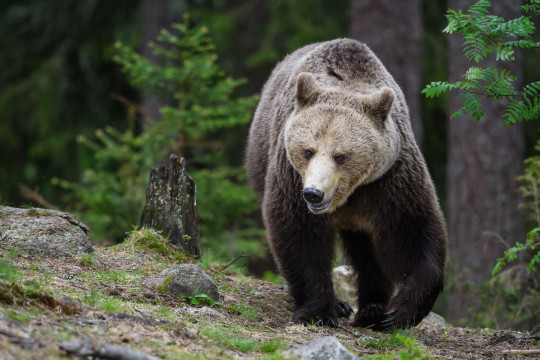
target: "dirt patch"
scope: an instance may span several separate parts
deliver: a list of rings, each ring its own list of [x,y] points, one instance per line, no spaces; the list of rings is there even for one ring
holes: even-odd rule
[[[143,279],[173,264],[174,260],[133,249],[97,249],[98,266],[87,260],[53,260],[29,256],[13,259],[13,268],[20,274],[17,281],[0,281],[0,292],[12,294],[13,301],[0,301],[0,352],[5,359],[50,359],[65,358],[66,354],[58,346],[59,342],[90,338],[101,342],[168,359],[199,358],[217,359],[228,358],[283,358],[282,352],[289,348],[326,335],[336,336],[347,348],[359,355],[368,356],[384,353],[397,353],[403,349],[403,344],[394,341],[397,335],[376,332],[352,327],[350,321],[342,319],[340,327],[336,329],[290,325],[292,303],[285,286],[230,273],[225,274],[207,270],[217,281],[223,300],[211,307],[214,311],[192,312],[193,307],[201,309],[209,304],[194,305],[175,297],[158,293],[144,286]],[[473,329],[450,327],[444,328],[423,322],[419,327],[398,333],[410,339],[426,358],[449,359],[540,359],[540,352],[530,353],[540,349],[540,331],[527,333],[508,330]],[[34,298],[24,295],[29,291],[36,294]]]

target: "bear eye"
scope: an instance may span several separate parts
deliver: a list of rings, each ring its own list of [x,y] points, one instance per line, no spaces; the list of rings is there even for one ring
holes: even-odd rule
[[[345,156],[343,155],[338,155],[334,157],[334,161],[338,164],[343,164],[345,160]]]
[[[314,154],[315,153],[311,150],[306,150],[305,149],[304,154],[305,159],[309,159],[308,160],[312,158]]]

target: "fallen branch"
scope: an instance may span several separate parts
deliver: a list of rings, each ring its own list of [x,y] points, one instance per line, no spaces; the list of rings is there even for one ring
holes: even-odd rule
[[[67,353],[82,357],[95,357],[103,359],[116,360],[162,360],[162,358],[130,350],[117,346],[103,343],[99,343],[93,339],[87,339],[83,340],[77,340],[58,343],[58,346]]]
[[[245,257],[249,257],[260,253],[266,250],[266,247],[265,249],[249,254],[245,254],[245,250],[242,251],[241,254],[229,263],[228,264],[221,267],[218,271],[218,273],[222,272],[223,271],[227,268],[233,264],[241,258]]]
[[[515,355],[525,355],[536,354],[540,354],[540,349],[526,349],[522,350],[516,349],[511,349],[507,350],[502,350],[503,355],[504,354]]]
[[[31,188],[24,184],[20,183],[19,188],[21,196],[27,199],[32,200],[39,204],[39,205],[49,209],[55,210],[59,210],[59,208],[54,205],[43,198],[38,192],[31,189]]]

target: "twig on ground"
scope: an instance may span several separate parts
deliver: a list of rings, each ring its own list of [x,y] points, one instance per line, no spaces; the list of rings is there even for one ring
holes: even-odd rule
[[[122,347],[104,343],[100,343],[93,339],[84,339],[58,343],[58,346],[67,353],[83,357],[94,357],[112,360],[160,360],[161,358],[139,352],[133,351]]]
[[[495,333],[495,339],[494,339],[487,344],[488,345],[493,345],[497,343],[503,339],[508,334],[510,330],[506,330],[499,336],[498,337]]]
[[[374,341],[380,340],[376,338],[371,336],[361,334],[350,330],[341,325],[338,325],[338,329],[339,328],[352,335],[357,338],[357,342],[359,340],[376,340]]]
[[[521,350],[517,349],[509,349],[507,350],[502,350],[502,354],[515,355],[525,355],[536,354],[540,354],[540,349],[525,349]]]
[[[242,251],[241,254],[229,263],[228,264],[221,267],[218,272],[219,273],[223,271],[227,268],[233,264],[241,258],[245,257],[249,257],[260,253],[266,250],[266,247],[265,249],[249,254],[245,255],[245,250]]]

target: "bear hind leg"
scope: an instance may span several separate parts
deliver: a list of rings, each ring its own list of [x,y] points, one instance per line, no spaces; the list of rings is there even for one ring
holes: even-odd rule
[[[386,306],[392,294],[393,289],[391,283],[383,273],[378,263],[376,262],[369,234],[362,231],[344,231],[340,233],[342,241],[344,253],[348,262],[353,268],[356,276],[358,296],[357,302],[358,308],[353,325],[356,326],[370,328],[376,330],[385,330],[387,321],[391,323],[392,318],[392,314],[386,312]]]

